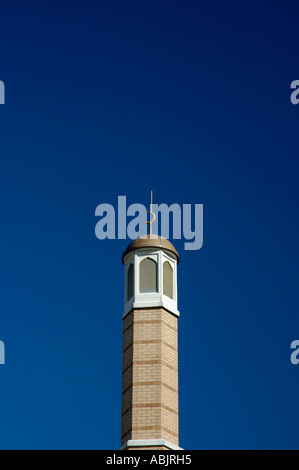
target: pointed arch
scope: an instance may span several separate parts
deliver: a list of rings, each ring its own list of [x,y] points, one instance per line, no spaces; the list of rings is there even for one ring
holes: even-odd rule
[[[157,292],[157,263],[150,258],[146,258],[140,263],[139,270],[139,289],[140,293],[144,293]]]
[[[132,263],[131,263],[128,269],[127,280],[127,300],[131,299],[133,297],[134,293],[134,267]]]
[[[163,294],[167,296],[172,299],[173,299],[173,269],[171,265],[167,260],[163,264]]]

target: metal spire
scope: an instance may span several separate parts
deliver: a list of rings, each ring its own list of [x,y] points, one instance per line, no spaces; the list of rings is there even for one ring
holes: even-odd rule
[[[151,190],[150,208],[150,209],[151,210],[146,213],[149,214],[153,216],[153,218],[151,220],[147,221],[144,222],[149,225],[149,234],[151,238],[152,232],[152,225],[156,219],[156,215],[152,212],[153,196],[153,191]]]

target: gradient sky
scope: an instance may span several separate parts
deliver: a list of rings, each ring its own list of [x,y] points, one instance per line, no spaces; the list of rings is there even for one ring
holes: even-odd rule
[[[0,449],[119,449],[120,443],[123,278],[122,253],[130,240],[100,241],[95,236],[95,207],[104,202],[116,205],[118,195],[126,195],[128,203],[148,204],[150,188],[157,203],[204,204],[204,245],[200,251],[184,251],[183,241],[173,241],[182,258],[178,269],[179,325],[180,445],[186,449],[299,449],[299,367],[290,363],[290,343],[299,338],[298,295],[298,206],[299,107],[290,103],[290,83],[298,78],[298,2],[234,1],[128,0],[39,2],[27,1],[1,2],[0,79],[6,84],[6,104],[0,107],[0,338],[6,345],[6,366],[0,366]]]

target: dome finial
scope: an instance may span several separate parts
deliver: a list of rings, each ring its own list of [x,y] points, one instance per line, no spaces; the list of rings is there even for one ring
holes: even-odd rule
[[[156,219],[156,215],[152,212],[153,194],[153,192],[151,189],[150,209],[151,210],[146,213],[149,214],[153,216],[153,218],[149,221],[145,221],[143,222],[149,225],[149,234],[151,237],[152,233],[152,225]]]

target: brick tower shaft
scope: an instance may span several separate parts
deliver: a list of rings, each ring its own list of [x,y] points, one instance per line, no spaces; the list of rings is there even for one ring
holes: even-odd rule
[[[133,309],[123,320],[123,366],[122,389],[122,416],[121,437],[122,445],[131,440],[164,440],[178,446],[178,366],[177,333],[177,317],[163,308],[157,308],[147,309]],[[155,448],[163,448],[159,446]]]

